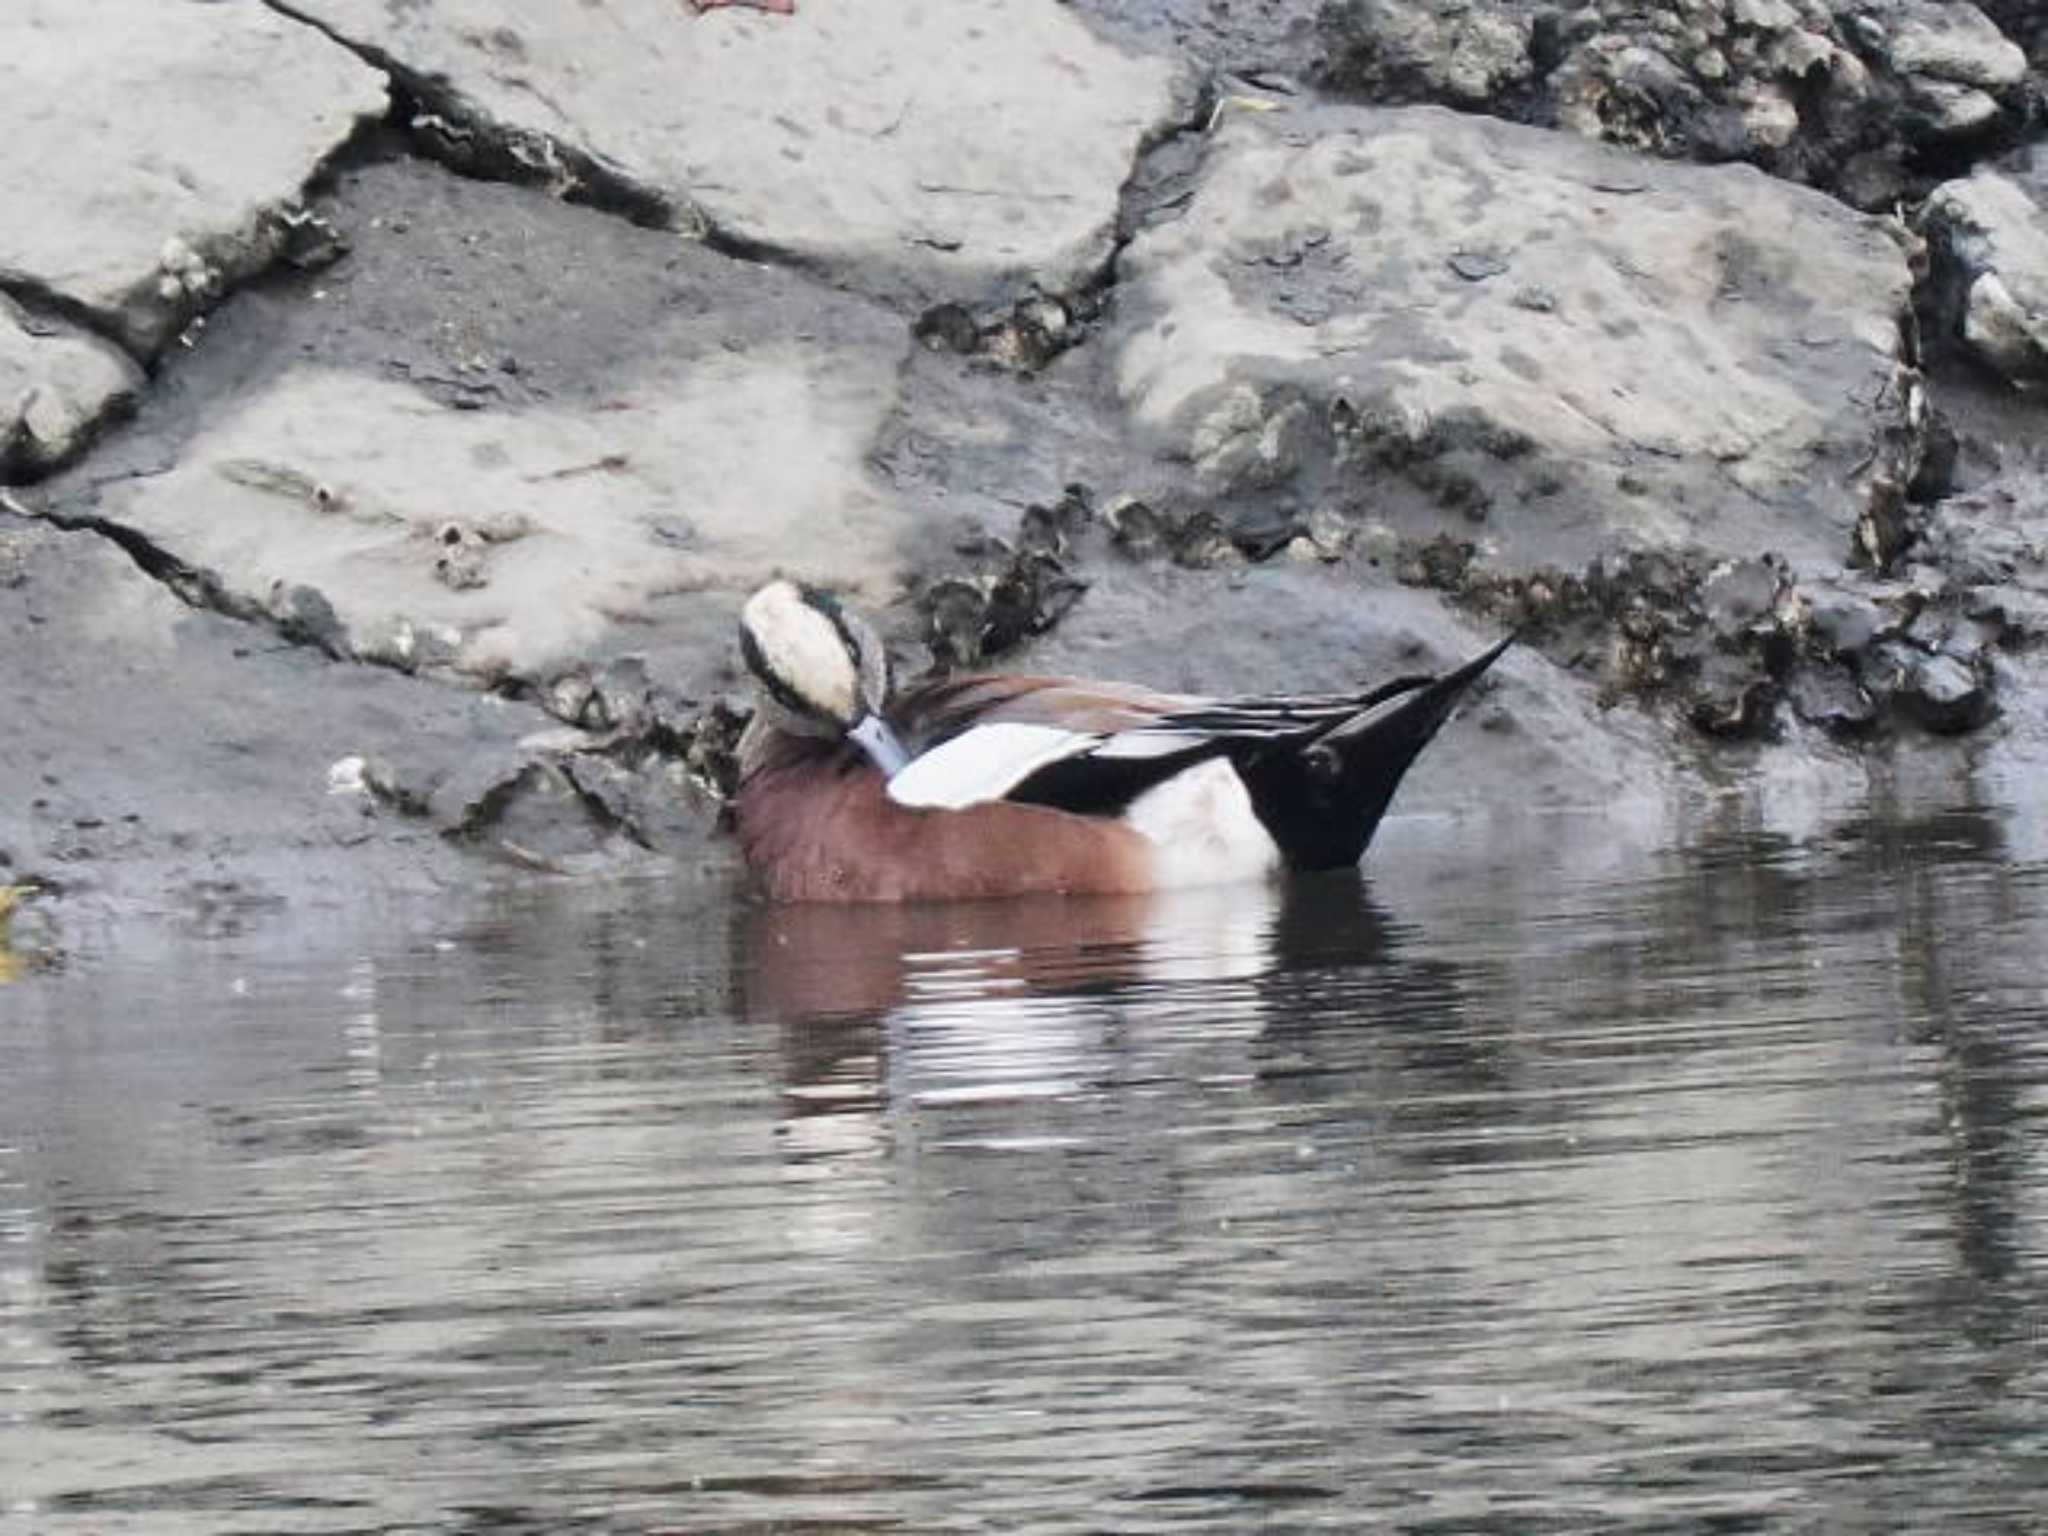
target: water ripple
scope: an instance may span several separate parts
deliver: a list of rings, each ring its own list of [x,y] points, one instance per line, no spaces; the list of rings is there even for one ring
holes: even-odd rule
[[[0,1044],[0,1524],[40,1532],[1351,1530],[1454,1531],[2035,1530],[2048,1453],[2041,1119],[2048,1104],[2048,872],[2002,859],[1996,829],[1959,815],[1926,829],[1863,826],[1812,849],[1751,840],[1581,877],[1520,862],[1513,880],[1446,883],[1422,861],[1379,860],[1372,878],[1145,902],[1049,902],[871,913],[703,908],[670,891],[518,890],[445,931],[333,957],[235,937],[11,989]]]

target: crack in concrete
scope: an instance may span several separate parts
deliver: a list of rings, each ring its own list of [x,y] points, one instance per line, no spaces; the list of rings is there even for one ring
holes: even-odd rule
[[[542,188],[563,201],[620,217],[637,226],[681,234],[728,258],[782,268],[832,282],[830,264],[821,258],[739,234],[719,224],[701,205],[649,186],[554,134],[507,125],[474,108],[454,87],[410,67],[384,48],[353,39],[287,0],[261,0],[271,11],[316,31],[386,76],[392,103],[385,122],[418,155],[473,179]],[[1130,171],[1121,185],[1109,252],[1097,265],[1064,290],[1048,291],[1027,284],[1027,291],[985,306],[983,313],[998,313],[1035,291],[1075,306],[1098,298],[1113,286],[1116,260],[1137,230],[1128,212],[1146,163],[1163,147],[1202,127],[1218,97],[1217,74],[1208,70],[1196,81],[1187,112],[1160,126],[1134,147]],[[939,187],[932,190],[969,195],[997,195],[983,189]]]
[[[764,249],[722,230],[694,203],[680,202],[610,167],[553,134],[510,127],[471,107],[455,89],[411,68],[384,49],[351,38],[285,0],[261,0],[267,8],[326,37],[387,77],[392,105],[385,121],[421,156],[475,179],[542,187],[563,200],[619,216],[640,227],[676,232],[701,240],[711,248],[740,259],[790,261],[787,254]]]
[[[58,291],[31,277],[16,273],[0,273],[0,293],[12,299],[34,318],[64,322],[111,346],[148,373],[152,359],[135,349],[121,334],[114,318]]]
[[[0,489],[0,509],[26,521],[37,522],[68,532],[88,532],[105,539],[124,552],[142,573],[166,588],[188,607],[215,613],[254,625],[270,617],[236,601],[211,575],[193,567],[137,529],[97,514],[67,514],[29,504],[11,491]],[[284,634],[294,644],[310,643],[306,637]]]
[[[568,788],[595,829],[625,839],[644,853],[660,852],[658,841],[629,809],[611,800],[587,778],[590,762],[603,761],[632,772],[655,760],[679,763],[689,770],[709,801],[720,804],[729,790],[738,727],[722,704],[704,705],[682,725],[653,717],[591,737],[587,744],[563,753],[536,748],[488,786],[439,833],[451,841],[486,842],[518,795],[549,774]],[[335,663],[371,666],[438,686],[447,680],[376,659],[336,650],[313,629],[234,597],[208,573],[193,567],[136,529],[104,516],[62,513],[33,505],[9,489],[0,488],[0,512],[28,522],[101,537],[122,551],[142,573],[194,611],[210,612],[271,633],[290,647],[316,650]],[[370,783],[369,789],[403,815],[435,819],[429,797],[395,781]],[[546,689],[534,683],[498,689],[503,696],[549,714]],[[499,839],[508,853],[550,870],[556,862]]]
[[[227,589],[211,572],[191,565],[141,531],[117,520],[94,513],[67,513],[32,505],[8,490],[0,489],[0,509],[26,521],[39,522],[63,531],[91,533],[109,541],[129,557],[137,569],[195,611],[209,612],[270,632],[290,645],[316,650],[335,661],[374,666],[408,676],[429,676],[388,661],[337,649],[315,624],[270,610]]]
[[[951,300],[929,305],[911,318],[912,333],[922,342],[956,352],[997,358],[1012,377],[1031,376],[1089,340],[1116,284],[1120,256],[1146,225],[1146,214],[1183,207],[1193,194],[1191,188],[1160,195],[1159,182],[1171,182],[1172,174],[1156,179],[1148,176],[1164,153],[1191,135],[1201,137],[1215,89],[1215,77],[1206,75],[1197,85],[1186,113],[1148,136],[1133,153],[1130,170],[1120,187],[1106,254],[1067,287],[1049,290],[1030,283],[1023,292],[971,307]]]

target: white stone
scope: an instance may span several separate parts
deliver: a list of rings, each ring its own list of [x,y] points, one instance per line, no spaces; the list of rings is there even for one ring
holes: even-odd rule
[[[1792,140],[1801,125],[1796,105],[1781,91],[1771,85],[1757,90],[1754,100],[1743,109],[1744,134],[1751,144],[1774,149],[1782,148]]]
[[[1899,71],[1996,91],[2016,86],[2027,77],[2027,59],[2022,49],[2006,37],[1976,5],[1967,3],[1927,4],[1924,0],[1911,8],[1892,31],[1887,50],[1892,63]]]
[[[1785,0],[1734,0],[1731,13],[1733,19],[1738,25],[1764,32],[1779,32],[1797,27],[1801,19],[1796,9]]]
[[[1977,134],[1995,120],[2000,112],[1998,101],[1986,92],[1977,88],[1923,77],[1914,83],[1914,96],[1928,114],[1928,127],[1935,134],[1947,137],[1959,137]]]
[[[1962,322],[1962,337],[1991,366],[2015,381],[2048,379],[2048,212],[2018,181],[1985,168],[1968,177],[1945,183],[1930,198],[1925,216],[1927,228],[1940,233],[1942,258],[1961,267],[1958,280],[1966,293]]]
[[[468,111],[520,133],[545,135],[679,204],[698,208],[724,233],[798,255],[834,271],[962,296],[1028,279],[1063,288],[1086,276],[1109,252],[1120,189],[1141,143],[1186,108],[1174,65],[1125,53],[1094,35],[1064,7],[1026,0],[803,0],[791,16],[726,6],[698,14],[677,0],[608,0],[602,10],[550,0],[444,0],[430,7],[361,0],[298,0],[298,8],[344,36],[382,50],[409,71],[445,79]]]
[[[153,353],[221,283],[266,266],[276,247],[269,215],[296,196],[323,159],[387,104],[382,77],[319,33],[252,0],[204,4],[153,0],[8,0],[0,9],[0,94],[7,128],[0,136],[0,279],[45,290],[83,307],[140,356]]]
[[[351,755],[337,760],[330,765],[327,772],[327,794],[332,795],[364,795],[370,791],[366,776],[367,762],[361,755]]]
[[[67,334],[38,335],[25,327],[11,305],[0,299],[0,481],[12,474],[38,475],[55,468],[78,452],[98,424],[128,406],[143,382],[139,369],[117,350],[88,336]]]
[[[1963,340],[2015,380],[2048,378],[2048,311],[2032,308],[2018,301],[1995,272],[1984,272],[1970,286],[1964,317]]]

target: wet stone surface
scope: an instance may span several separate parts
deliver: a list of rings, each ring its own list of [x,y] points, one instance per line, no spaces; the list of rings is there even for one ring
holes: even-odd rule
[[[700,692],[738,596],[783,563],[861,589],[887,580],[903,519],[864,475],[861,454],[890,403],[890,378],[909,340],[889,314],[779,271],[734,263],[607,217],[398,161],[349,173],[322,215],[347,234],[353,250],[343,265],[289,278],[216,318],[205,349],[178,360],[132,430],[87,472],[48,488],[53,507],[113,519],[203,578],[223,605],[306,635],[335,655],[539,688],[566,668],[624,650],[656,653],[666,682]]]

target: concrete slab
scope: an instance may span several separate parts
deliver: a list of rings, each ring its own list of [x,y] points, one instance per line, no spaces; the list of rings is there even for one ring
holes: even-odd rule
[[[1572,565],[1617,546],[1689,543],[1740,556],[1765,548],[1832,566],[1846,558],[1883,431],[1910,431],[1900,389],[1899,326],[1911,288],[1905,259],[1877,222],[1745,168],[1699,168],[1646,161],[1557,134],[1422,108],[1237,111],[1218,127],[1188,212],[1142,233],[1123,254],[1116,347],[1120,390],[1168,453],[1191,460],[1218,496],[1328,498],[1411,531],[1449,530],[1504,556]]]
[[[888,398],[887,356],[835,354],[794,344],[774,355],[707,360],[685,372],[636,380],[613,410],[466,411],[434,402],[414,386],[310,367],[286,374],[195,440],[174,470],[109,492],[106,512],[202,572],[236,605],[267,614],[341,654],[422,670],[452,669],[482,680],[541,679],[593,653],[617,625],[648,622],[659,599],[710,589],[737,593],[779,566],[817,558],[848,579],[877,572],[895,534],[887,505],[861,480],[861,455]]]
[[[0,99],[7,102],[7,131],[0,135],[0,286],[49,297],[146,358],[233,283],[268,264],[284,241],[276,212],[296,197],[318,165],[362,123],[386,111],[383,77],[331,41],[253,0],[200,3],[196,0],[11,0],[0,12]]]
[[[465,182],[417,161],[350,171],[326,211],[349,232],[354,252],[337,267],[242,295],[214,316],[204,343],[165,368],[136,424],[83,472],[49,487],[62,515],[117,522],[194,570],[223,607],[267,618],[337,654],[481,681],[548,682],[560,672],[631,650],[681,658],[660,680],[701,697],[706,671],[728,657],[737,597],[775,568],[880,591],[903,560],[907,515],[866,466],[913,340],[899,316],[790,273],[728,259],[526,189]]]
[[[674,0],[613,0],[600,10],[541,0],[444,0],[432,6],[385,4],[383,0],[291,0],[288,7],[381,58],[462,116],[570,148],[683,210],[697,210],[724,234],[799,257],[869,287],[968,300],[1028,282],[1066,289],[1108,256],[1119,192],[1141,143],[1187,109],[1175,65],[1119,51],[1059,7],[1026,0],[911,0],[879,7],[854,0],[806,0],[791,16],[727,6],[696,14]]]

